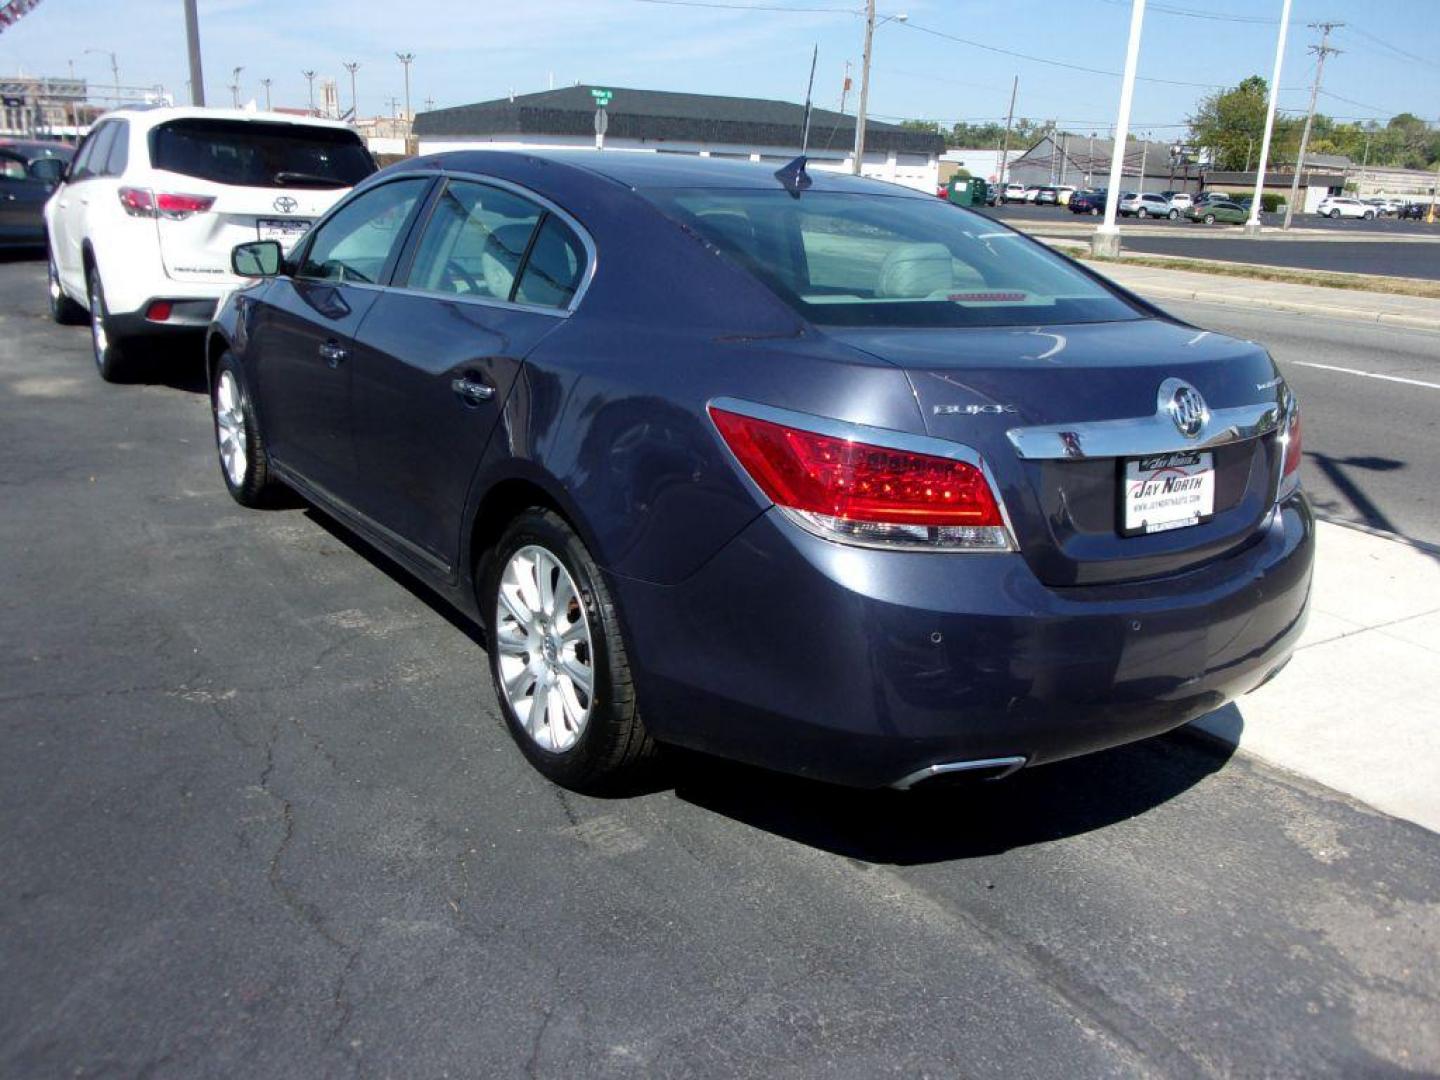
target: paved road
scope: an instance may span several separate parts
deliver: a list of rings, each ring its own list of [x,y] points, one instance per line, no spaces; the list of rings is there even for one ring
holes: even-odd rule
[[[1385,327],[1278,312],[1258,312],[1210,304],[1161,301],[1163,307],[1200,326],[1263,342],[1272,352],[1303,401],[1304,481],[1319,512],[1336,519],[1355,522],[1440,545],[1440,354],[1440,332]]]
[[[850,794],[687,757],[648,793],[612,802],[565,794],[536,777],[500,729],[476,640],[401,572],[321,515],[302,508],[247,513],[223,494],[191,357],[169,353],[151,385],[105,386],[93,376],[83,329],[56,329],[41,317],[42,266],[0,264],[0,1045],[1,1076],[904,1075],[1365,1075],[1440,1070],[1440,838],[1183,735],[1037,771],[982,790],[923,799]]]
[[[1296,269],[1337,271],[1440,280],[1440,226],[1414,228],[1417,223],[1386,220],[1374,223],[1313,221],[1306,219],[1306,227],[1318,226],[1347,238],[1342,242],[1329,238],[1302,239],[1240,236],[1238,228],[1197,224],[1185,226],[1193,235],[1176,235],[1177,225],[1126,218],[1124,244],[1126,251],[1251,263]],[[1091,219],[1077,219],[1067,211],[1028,207],[986,212],[1026,231],[1047,236],[1046,226],[1059,226],[1055,235],[1072,236],[1077,220],[1083,224]],[[1420,232],[1434,233],[1436,242],[1396,242],[1395,238]]]
[[[1291,228],[1320,232],[1329,236],[1371,239],[1427,237],[1440,242],[1440,222],[1430,225],[1421,220],[1382,217],[1371,221],[1321,218],[1315,215],[1300,215],[1293,220]],[[1001,207],[988,207],[984,212],[1001,219],[1026,224],[1095,224],[1095,220],[1087,215],[1077,215],[1064,208],[1012,204]],[[1210,227],[1181,220],[1178,224],[1165,219],[1131,217],[1122,219],[1124,225],[1151,228],[1169,226],[1186,228],[1200,235],[1233,232],[1236,227],[1220,224]],[[1278,214],[1262,214],[1262,224],[1279,226],[1284,217]]]

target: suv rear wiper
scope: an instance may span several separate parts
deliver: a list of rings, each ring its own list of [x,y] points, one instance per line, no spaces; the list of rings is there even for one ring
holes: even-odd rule
[[[345,183],[334,177],[328,177],[310,173],[293,171],[279,171],[272,178],[274,182],[281,185],[298,184],[304,184],[334,187],[345,187]]]

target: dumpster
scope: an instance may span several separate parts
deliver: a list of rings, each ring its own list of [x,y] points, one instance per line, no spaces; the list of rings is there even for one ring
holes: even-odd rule
[[[985,205],[988,188],[986,181],[979,177],[955,177],[949,181],[947,199],[956,205],[969,207]]]

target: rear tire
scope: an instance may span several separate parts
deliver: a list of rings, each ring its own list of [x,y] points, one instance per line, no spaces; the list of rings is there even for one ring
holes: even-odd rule
[[[1214,214],[1205,214],[1203,220],[1206,225],[1212,225],[1216,223],[1216,218]]]
[[[270,470],[267,452],[254,406],[244,379],[244,371],[228,350],[220,358],[211,388],[210,395],[217,449],[222,475],[228,491],[237,503],[248,508],[258,508],[273,505],[282,486]]]
[[[1174,220],[1178,220],[1180,216],[1180,212],[1176,209],[1171,209],[1168,214],[1168,218],[1173,221]]]
[[[48,275],[47,285],[49,313],[52,320],[57,324],[71,326],[86,324],[88,320],[86,310],[65,293],[60,283],[56,261],[47,241]]]
[[[1087,213],[1091,216],[1098,216],[1100,213],[1100,209],[1097,207],[1090,207]]]
[[[490,672],[504,722],[523,754],[541,774],[560,786],[583,791],[612,790],[623,786],[657,755],[657,745],[648,733],[638,711],[632,675],[614,604],[598,567],[574,530],[552,510],[532,507],[512,520],[482,568],[478,600],[486,623]]]
[[[122,342],[114,337],[109,328],[109,313],[105,303],[103,287],[97,267],[91,265],[87,271],[87,288],[90,306],[89,319],[91,326],[92,349],[97,370],[101,378],[107,382],[116,383],[125,381],[128,370],[128,362]]]
[[[1149,215],[1148,209],[1141,207],[1137,212],[1137,217],[1141,219],[1146,219]]]
[[[1341,217],[1341,213],[1338,209],[1334,209],[1329,212],[1329,217],[1333,220],[1337,220]]]

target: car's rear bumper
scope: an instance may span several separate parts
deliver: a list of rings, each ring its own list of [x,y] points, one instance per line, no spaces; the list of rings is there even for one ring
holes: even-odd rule
[[[1261,684],[1287,660],[1302,631],[1308,604],[1314,541],[1313,516],[1302,495],[1277,510],[1253,544],[1223,559],[1174,577],[1133,584],[1057,590],[1039,584],[1021,556],[888,552],[837,545],[804,533],[772,511],[762,516],[687,582],[667,587],[614,578],[647,722],[660,739],[784,771],[859,786],[887,786],[938,763],[1021,758],[1028,764],[1047,762],[1153,735],[1193,720]]]

